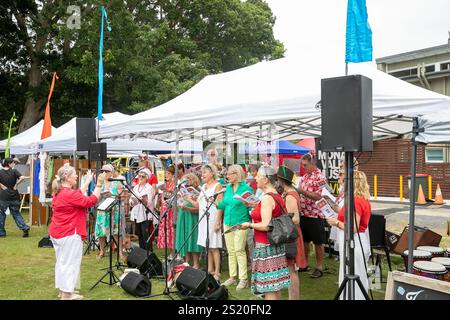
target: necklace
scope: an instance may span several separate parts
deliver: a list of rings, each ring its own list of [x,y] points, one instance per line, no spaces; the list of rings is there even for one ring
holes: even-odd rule
[[[142,188],[140,188],[141,184],[138,184],[138,188],[137,189],[138,193],[142,192],[142,191],[145,187],[145,185],[142,186]]]

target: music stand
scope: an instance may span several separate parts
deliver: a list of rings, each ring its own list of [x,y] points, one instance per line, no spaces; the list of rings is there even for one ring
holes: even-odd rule
[[[100,270],[107,270],[105,274],[90,288],[90,290],[94,289],[100,282],[107,284],[112,285],[120,281],[119,277],[114,273],[112,263],[112,242],[114,241],[118,247],[117,243],[116,243],[113,235],[112,226],[112,221],[113,217],[111,217],[113,210],[114,206],[116,205],[118,201],[115,197],[111,197],[105,199],[98,207],[97,209],[102,211],[109,212],[110,216],[110,221],[109,226],[110,230],[109,253],[109,266],[106,268]],[[109,283],[103,281],[104,278],[109,275]]]

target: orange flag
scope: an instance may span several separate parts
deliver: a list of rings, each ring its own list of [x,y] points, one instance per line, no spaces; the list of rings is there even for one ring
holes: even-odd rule
[[[56,72],[54,72],[49,94],[48,96],[45,113],[43,127],[41,135],[41,139],[44,139],[52,135],[52,127],[50,113],[50,98],[51,98],[55,83],[56,79],[58,79]]]

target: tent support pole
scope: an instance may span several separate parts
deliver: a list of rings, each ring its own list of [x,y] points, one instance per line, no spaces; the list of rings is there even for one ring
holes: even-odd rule
[[[417,117],[413,117],[413,124],[411,144],[412,144],[411,159],[411,174],[410,197],[410,210],[409,217],[408,240],[408,259],[407,272],[412,274],[413,261],[414,239],[414,226],[415,204],[416,194],[415,190],[416,184],[416,174],[417,152],[417,145],[416,138],[419,132],[421,132],[424,130],[419,128],[418,119]]]
[[[178,171],[179,151],[179,143],[180,135],[178,129],[176,132],[176,138],[175,159],[175,165],[174,190],[174,195],[175,199],[173,202],[174,221],[177,221],[177,217],[178,213],[176,209],[178,198],[177,200],[178,188],[178,175],[179,169]],[[173,232],[173,243],[175,243],[176,232]],[[166,218],[166,224],[168,220]],[[167,248],[167,242],[165,245],[166,245]]]

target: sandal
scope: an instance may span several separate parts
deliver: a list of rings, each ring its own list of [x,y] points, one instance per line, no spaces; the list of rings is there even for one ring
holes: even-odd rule
[[[82,300],[84,297],[83,296],[78,294],[73,293],[68,297],[61,297],[61,300]]]
[[[96,256],[97,260],[103,259],[102,258],[104,257],[104,253],[100,253]]]

